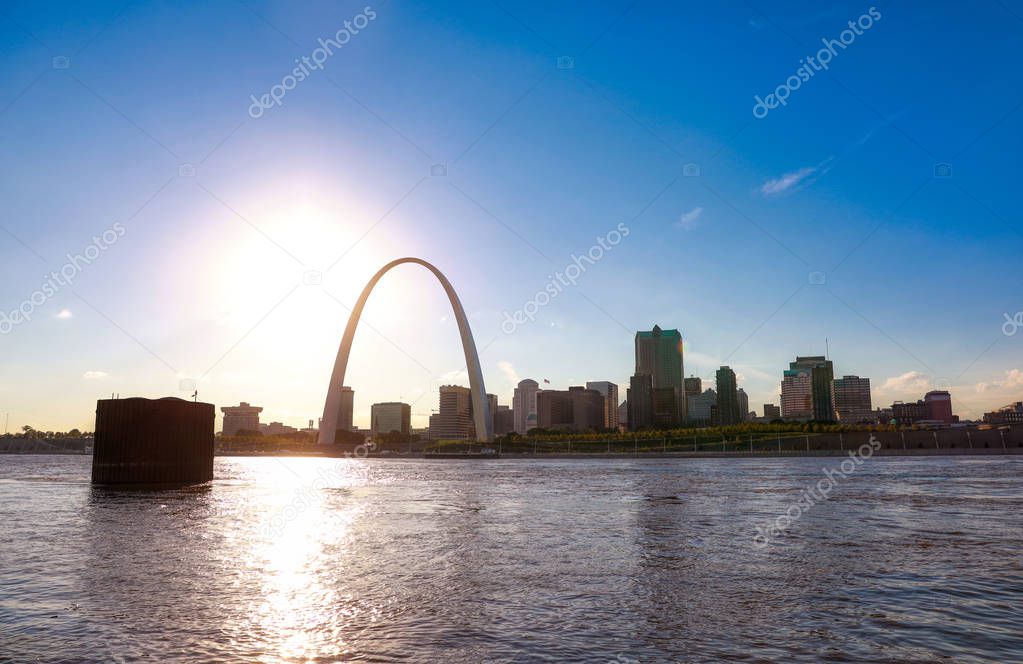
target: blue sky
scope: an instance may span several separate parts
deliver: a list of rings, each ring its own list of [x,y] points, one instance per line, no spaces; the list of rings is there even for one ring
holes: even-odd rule
[[[1003,335],[1004,316],[1023,310],[1017,257],[1023,244],[1018,189],[1021,137],[1023,2],[930,3],[602,2],[575,4],[483,2],[373,4],[375,18],[257,119],[248,107],[368,6],[361,3],[224,2],[6,3],[0,10],[0,309],[8,317],[56,271],[118,223],[124,231],[76,274],[0,337],[0,411],[10,414],[11,427],[91,428],[95,399],[108,395],[186,396],[194,380],[202,398],[221,406],[245,400],[264,406],[264,418],[300,425],[320,414],[326,383],[349,308],[375,269],[403,254],[427,258],[447,274],[470,314],[488,389],[507,404],[518,378],[549,379],[555,388],[601,379],[625,385],[633,368],[633,332],[657,324],[684,332],[687,373],[708,377],[721,362],[735,367],[754,407],[776,400],[782,371],[796,354],[823,354],[827,337],[837,373],[871,377],[876,405],[917,398],[932,387],[951,387],[957,412],[970,417],[1023,396],[1022,335]],[[441,383],[466,383],[457,333],[442,291],[421,268],[406,265],[387,276],[368,305],[345,381],[356,389],[356,422],[366,425],[371,402],[400,399],[413,403],[414,426],[424,425]],[[513,334],[502,332],[503,313],[519,310],[571,262],[622,222],[630,234]],[[872,6],[881,16],[762,120],[753,116],[754,95],[767,96]],[[952,177],[934,177],[936,163],[951,164]],[[430,176],[432,164],[445,164],[447,176]],[[684,164],[698,164],[699,176],[683,176]]]

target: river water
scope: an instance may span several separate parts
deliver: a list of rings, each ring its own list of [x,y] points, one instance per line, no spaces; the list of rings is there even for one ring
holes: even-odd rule
[[[838,459],[499,460],[487,461],[217,458],[213,483],[188,490],[149,492],[100,490],[89,485],[89,456],[0,456],[0,662],[327,662],[344,661],[485,662],[1023,662],[1023,457],[871,458],[844,477],[833,474],[828,499],[807,501],[803,489],[817,485]],[[795,517],[771,537],[755,537],[787,512]]]

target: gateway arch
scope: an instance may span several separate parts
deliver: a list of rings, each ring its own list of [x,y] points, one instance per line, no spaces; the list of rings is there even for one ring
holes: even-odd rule
[[[366,285],[350,315],[332,371],[319,429],[318,444],[333,444],[336,430],[341,397],[341,390],[356,329],[366,302],[377,282],[392,268],[405,263],[414,263],[429,269],[442,285],[449,299],[458,327],[469,377],[472,408],[477,441],[489,442],[493,434],[489,406],[477,352],[467,318],[458,297],[449,281],[435,266],[424,260],[412,257],[405,257],[392,261],[379,270]]]

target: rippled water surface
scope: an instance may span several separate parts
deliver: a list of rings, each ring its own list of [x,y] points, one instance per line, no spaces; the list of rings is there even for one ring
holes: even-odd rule
[[[89,457],[0,456],[0,662],[331,662],[338,661],[767,662],[1023,662],[1023,458],[874,458],[866,462],[764,547],[753,536],[791,507],[836,459],[520,460],[485,461],[217,458],[215,482],[195,489],[153,492],[111,491],[89,486]]]

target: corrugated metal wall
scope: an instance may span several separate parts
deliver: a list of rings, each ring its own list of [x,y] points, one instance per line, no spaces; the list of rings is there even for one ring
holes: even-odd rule
[[[205,482],[213,479],[214,411],[213,404],[190,402],[175,398],[153,400],[141,398],[98,400],[97,407],[92,482],[108,484],[176,484]]]

